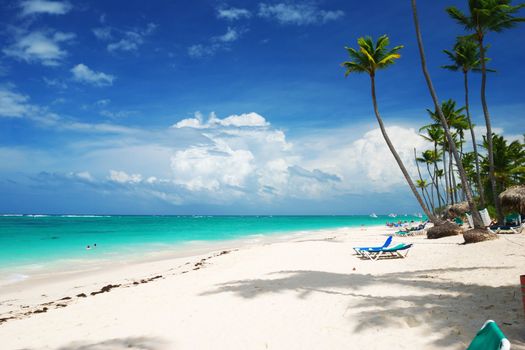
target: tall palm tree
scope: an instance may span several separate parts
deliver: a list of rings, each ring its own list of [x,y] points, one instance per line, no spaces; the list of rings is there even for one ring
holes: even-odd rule
[[[483,224],[475,202],[469,185],[468,184],[466,174],[461,163],[461,160],[451,133],[439,104],[439,100],[430,77],[426,63],[426,59],[424,51],[418,16],[417,11],[416,0],[411,0],[413,17],[420,56],[422,69],[428,88],[437,111],[448,142],[455,158],[456,163],[458,167],[458,171],[460,176],[462,187],[464,189],[466,198],[473,218],[474,228],[482,228]]]
[[[428,208],[435,214],[435,209],[433,197],[433,191],[431,186],[431,196],[427,189],[429,185],[427,181],[423,179],[422,175],[420,170],[419,163],[425,163],[425,160],[417,157],[417,151],[414,147],[414,157],[419,177],[419,180],[416,180],[416,187],[420,188],[422,192],[423,197]],[[433,152],[431,151],[425,151],[423,154],[426,152]],[[428,162],[427,164],[427,170],[428,168]],[[432,177],[429,171],[429,175]]]
[[[513,141],[509,143],[504,137],[493,133],[494,159],[497,190],[502,191],[513,185],[523,184],[525,181],[525,144],[517,140]],[[484,170],[488,170],[488,159],[485,158],[482,162],[482,167]],[[483,147],[488,148],[488,143],[486,137],[483,137]]]
[[[382,35],[375,43],[371,37],[360,37],[357,42],[359,47],[358,50],[348,47],[346,49],[350,57],[351,61],[342,62],[342,66],[346,69],[345,77],[352,73],[366,73],[370,76],[372,101],[375,114],[378,123],[382,134],[387,144],[414,195],[427,216],[432,222],[436,222],[437,218],[430,211],[419,194],[406,168],[391,141],[387,133],[378,109],[375,85],[375,77],[377,70],[383,69],[393,64],[400,56],[399,52],[404,46],[396,46],[392,49],[388,48],[389,44],[389,39],[387,35]]]
[[[434,185],[436,187],[436,191],[438,195],[438,207],[441,208],[442,206],[442,202],[443,198],[440,193],[438,177],[437,175],[439,170],[437,165],[439,161],[440,154],[437,147],[441,143],[444,138],[443,130],[440,125],[431,124],[420,128],[419,132],[426,129],[427,135],[420,134],[422,137],[428,141],[432,142],[434,147],[434,156],[435,156],[433,164],[434,180],[435,180]]]
[[[479,156],[474,129],[471,119],[470,113],[468,81],[468,73],[471,71],[476,71],[480,70],[480,56],[478,44],[470,38],[466,37],[458,37],[453,49],[453,52],[447,50],[443,50],[445,54],[449,57],[453,64],[441,67],[453,71],[461,71],[463,73],[465,94],[465,107],[467,119],[471,135],[475,162],[477,187],[479,192],[481,205],[483,208],[485,205],[485,199],[480,175]]]
[[[496,181],[494,173],[494,162],[491,121],[486,100],[486,75],[487,71],[486,66],[484,41],[485,35],[489,32],[499,32],[513,27],[519,22],[525,21],[525,18],[516,17],[512,16],[521,9],[525,4],[521,4],[516,6],[511,6],[511,0],[469,0],[468,5],[470,16],[466,15],[454,6],[445,9],[449,15],[467,30],[474,32],[473,36],[477,41],[479,45],[482,76],[481,87],[481,100],[486,124],[488,145],[489,177],[493,194],[493,198],[498,218],[498,223],[503,224],[503,215],[500,204],[496,187]]]

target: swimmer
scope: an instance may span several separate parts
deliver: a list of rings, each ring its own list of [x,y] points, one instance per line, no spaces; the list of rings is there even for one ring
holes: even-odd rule
[[[91,249],[90,245],[87,245],[86,248],[86,250],[90,250]]]

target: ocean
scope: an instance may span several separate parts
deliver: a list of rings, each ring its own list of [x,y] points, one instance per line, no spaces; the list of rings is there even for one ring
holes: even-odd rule
[[[71,263],[87,260],[105,260],[131,255],[157,251],[194,242],[220,241],[289,233],[295,231],[304,231],[333,228],[381,225],[387,221],[398,220],[421,220],[413,216],[399,216],[394,219],[385,215],[374,218],[367,216],[105,216],[71,215],[2,215],[0,219],[0,270],[13,272],[23,268],[41,269],[60,262]]]

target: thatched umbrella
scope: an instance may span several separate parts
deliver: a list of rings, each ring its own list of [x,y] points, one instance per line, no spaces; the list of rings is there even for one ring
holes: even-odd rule
[[[430,239],[434,239],[461,234],[463,232],[461,228],[456,224],[451,222],[445,222],[442,224],[434,226],[427,230],[427,238]]]
[[[500,194],[499,197],[502,207],[508,211],[520,212],[521,215],[525,215],[525,185],[514,186],[509,188]]]
[[[461,216],[470,211],[470,210],[469,206],[467,201],[459,203],[449,206],[447,209],[450,218],[451,217]]]

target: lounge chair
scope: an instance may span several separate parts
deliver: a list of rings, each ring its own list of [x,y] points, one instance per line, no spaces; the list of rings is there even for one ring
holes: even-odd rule
[[[479,211],[480,217],[481,215],[482,222],[485,227],[489,227],[490,226],[492,221],[489,214],[487,209],[486,208],[484,209]],[[468,222],[469,226],[472,228],[474,227],[473,220],[472,216],[468,213],[464,214],[466,215]]]
[[[353,249],[358,255],[362,255],[362,251],[375,250],[380,250],[380,249],[388,247],[391,243],[393,238],[392,236],[389,236],[386,240],[382,246],[372,247],[353,247]]]
[[[510,342],[499,328],[497,324],[492,320],[487,320],[478,332],[470,344],[467,350],[510,350]]]
[[[462,226],[464,223],[462,219],[458,217],[456,217],[455,219],[454,217],[454,222],[460,226]]]
[[[404,258],[408,255],[409,250],[412,246],[412,244],[401,243],[391,248],[383,248],[376,250],[362,251],[362,256],[370,259],[371,260],[378,260],[381,256],[396,258]],[[405,255],[401,252],[406,250]]]
[[[491,225],[492,219],[491,219],[489,214],[487,208],[484,209],[479,211],[482,221],[485,227],[489,227]]]

